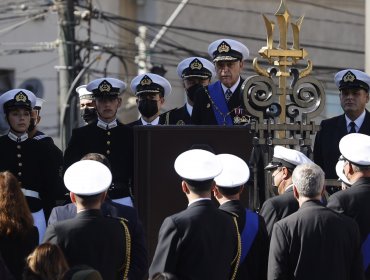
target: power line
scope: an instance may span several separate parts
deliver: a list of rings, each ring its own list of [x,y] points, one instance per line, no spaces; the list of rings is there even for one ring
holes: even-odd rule
[[[243,39],[250,40],[265,42],[267,38],[262,38],[254,36],[248,36],[237,34],[214,31],[194,28],[184,27],[172,25],[167,32],[171,32],[173,29],[176,30],[194,32],[211,35],[215,35],[225,37],[230,37]],[[102,12],[102,17],[108,20],[111,19],[119,21],[124,21],[133,22],[144,25],[149,26],[155,26],[160,27],[164,25],[151,22],[140,20],[135,20],[119,16],[106,12]],[[344,52],[349,53],[360,54],[364,54],[364,51],[352,50],[347,49],[349,48],[340,48],[336,47],[320,46],[311,44],[307,44],[301,43],[302,46],[313,48],[317,48],[325,50]],[[177,46],[182,47],[181,44]]]
[[[220,10],[240,13],[247,13],[255,15],[261,15],[263,14],[273,16],[275,15],[275,13],[267,12],[262,13],[262,12],[257,10],[236,8],[230,7],[221,7],[213,5],[209,5],[205,4],[190,2],[187,6],[201,7],[199,8],[210,9],[220,11]],[[353,15],[357,17],[361,17],[364,18],[365,16],[364,14],[354,13],[347,10],[343,10],[323,5],[313,3],[305,1],[296,0],[295,2],[301,3],[309,6],[313,6],[331,11],[339,12],[343,13],[347,15]],[[305,17],[306,20],[310,20],[324,22],[329,22],[343,24],[364,25],[364,24],[348,21],[342,21],[326,19],[310,17]],[[174,4],[178,4],[178,2],[171,0],[155,0],[158,2],[162,2]]]

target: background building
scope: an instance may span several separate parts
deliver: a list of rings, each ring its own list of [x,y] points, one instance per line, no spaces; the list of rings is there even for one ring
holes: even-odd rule
[[[132,78],[140,71],[162,71],[173,86],[173,94],[166,100],[165,111],[184,104],[184,96],[180,81],[176,73],[177,63],[185,57],[196,55],[208,58],[207,49],[209,43],[220,38],[233,38],[241,41],[249,47],[250,53],[244,72],[244,77],[255,74],[251,65],[253,57],[259,57],[258,50],[266,44],[266,32],[262,14],[275,21],[275,14],[280,4],[280,0],[264,0],[260,1],[240,0],[189,0],[144,0],[96,1],[82,0],[78,1],[66,0],[3,0],[0,5],[0,92],[16,87],[25,87],[35,90],[38,95],[46,100],[41,113],[42,119],[40,129],[54,137],[59,145],[61,116],[65,111],[71,120],[68,129],[78,125],[78,115],[76,110],[76,100],[72,98],[70,106],[66,105],[66,96],[72,84],[65,79],[66,71],[73,72],[72,79],[81,71],[85,71],[77,85],[85,83],[92,79],[106,75],[123,79],[129,84]],[[346,1],[342,0],[300,1],[288,1],[286,3],[294,21],[304,14],[300,37],[301,46],[307,50],[313,63],[313,75],[323,83],[327,95],[326,106],[322,114],[317,120],[335,115],[341,112],[338,93],[333,82],[334,73],[343,68],[351,68],[364,69],[364,42],[365,4],[363,0]],[[138,118],[135,101],[129,90],[124,95],[124,104],[120,112],[120,117],[125,123]],[[74,21],[69,20],[60,13],[61,7],[71,7],[74,6]],[[74,40],[65,40],[60,31],[67,27]],[[170,24],[167,29],[157,42],[156,37],[166,22]],[[67,51],[68,47],[74,46],[74,55]],[[63,61],[73,61],[72,65],[63,65]],[[301,61],[299,67],[305,67],[305,61]]]

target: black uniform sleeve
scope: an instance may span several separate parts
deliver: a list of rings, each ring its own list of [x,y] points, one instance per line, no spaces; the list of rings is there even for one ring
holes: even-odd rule
[[[130,231],[132,235],[132,254],[131,265],[129,273],[129,279],[138,280],[144,279],[148,272],[148,259],[147,248],[145,244],[145,239],[143,227],[141,222],[136,214],[131,221],[129,225]]]
[[[78,161],[82,158],[83,154],[81,151],[81,146],[78,139],[80,139],[78,131],[75,128],[72,132],[72,135],[69,142],[67,147],[64,153],[64,166],[63,170],[63,174],[67,168],[74,163]]]
[[[177,260],[176,251],[178,245],[179,237],[177,229],[175,224],[171,217],[167,217],[163,222],[159,232],[157,245],[153,260],[149,269],[149,276],[151,277],[159,272],[164,272],[175,273]]]
[[[194,102],[193,109],[191,117],[191,124],[199,125],[203,124],[202,120],[202,116],[203,112],[202,113],[203,108],[207,102],[208,97],[206,93],[205,88],[201,87],[203,88],[198,88],[196,94],[194,94]]]
[[[278,220],[276,211],[271,201],[272,200],[266,200],[263,204],[259,213],[263,218],[265,222],[268,235],[271,239],[272,230],[274,225],[277,221]]]
[[[322,136],[321,137],[322,133],[321,131],[318,131],[315,137],[313,154],[314,158],[314,162],[318,165],[323,168],[324,165],[323,164],[324,159],[322,157]],[[321,122],[320,127],[321,125],[321,129],[323,129],[323,122]]]

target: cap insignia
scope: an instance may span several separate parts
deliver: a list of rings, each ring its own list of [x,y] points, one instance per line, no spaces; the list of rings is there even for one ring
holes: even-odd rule
[[[110,92],[112,87],[110,83],[105,80],[104,81],[100,83],[99,87],[99,91],[102,92]]]
[[[350,71],[349,71],[343,76],[342,80],[345,82],[354,82],[356,80],[356,76]]]
[[[203,66],[201,62],[197,59],[196,59],[192,61],[190,65],[190,69],[193,70],[198,69],[196,70],[201,70]]]
[[[224,40],[218,47],[218,49],[217,49],[219,53],[228,52],[230,51],[230,47]]]
[[[141,79],[140,84],[141,86],[150,85],[152,82],[152,80],[146,75]]]
[[[20,91],[20,92],[16,94],[14,98],[15,98],[16,102],[27,102],[27,96],[24,92]]]

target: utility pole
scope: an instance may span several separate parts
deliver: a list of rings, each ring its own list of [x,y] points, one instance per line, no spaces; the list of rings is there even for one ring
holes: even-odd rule
[[[138,47],[138,56],[135,57],[135,62],[138,66],[138,75],[148,72],[148,70],[150,67],[150,65],[148,65],[147,51],[146,46],[146,35],[147,27],[145,26],[139,26],[138,30],[139,34],[138,33],[139,36],[135,38],[135,43]]]
[[[149,45],[149,50],[147,50],[146,41],[146,34],[147,28],[144,26],[139,26],[138,30],[139,32],[139,36],[135,38],[135,42],[138,47],[138,56],[135,57],[135,62],[138,66],[138,74],[146,73],[152,68],[150,53],[161,39],[173,22],[181,12],[188,2],[190,0],[182,0],[167,20],[164,25],[159,31]]]
[[[368,74],[370,74],[370,50],[369,52],[370,44],[370,34],[369,36],[370,28],[370,0],[365,0],[365,26],[364,30],[365,34],[364,33],[365,39],[365,72]]]
[[[73,111],[68,103],[68,92],[75,75],[75,36],[74,27],[75,23],[74,16],[74,0],[54,0],[57,9],[59,22],[58,46],[59,64],[56,68],[58,70],[59,94],[59,128],[62,147],[64,147],[64,145],[70,137],[72,128],[71,127],[71,121],[66,121],[66,125],[65,129],[61,129],[63,122],[63,111],[68,119],[71,120],[73,117]]]

